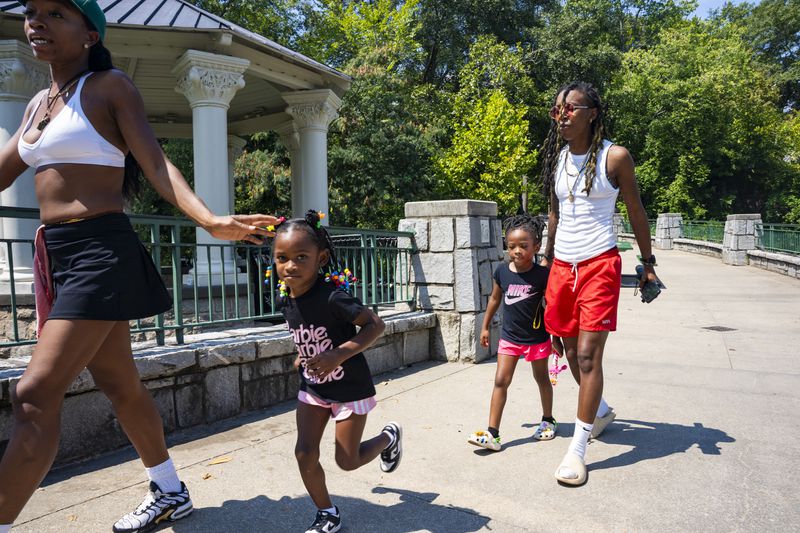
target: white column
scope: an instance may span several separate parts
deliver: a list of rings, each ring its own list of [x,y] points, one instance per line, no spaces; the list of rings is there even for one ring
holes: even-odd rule
[[[303,185],[300,212],[313,208],[328,214],[327,143],[328,126],[338,115],[337,111],[341,105],[341,100],[334,92],[327,89],[283,93],[282,97],[288,104],[286,111],[293,118],[298,130]],[[328,225],[330,219],[329,215],[323,222]]]
[[[294,121],[287,121],[274,129],[279,135],[282,143],[290,153],[292,217],[298,218],[303,216],[303,191],[302,168],[302,160],[300,154],[300,140],[298,131]]]
[[[0,44],[0,146],[5,145],[19,128],[28,102],[38,91],[47,87],[50,80],[49,74],[42,64],[36,61],[28,45],[16,40],[2,40]],[[35,169],[28,169],[8,188],[0,193],[0,204],[6,207],[36,208],[38,204],[36,198],[34,181]],[[14,266],[14,278],[17,291],[31,293],[33,276],[31,246],[27,244],[17,244],[12,247]],[[8,218],[2,220],[2,237],[9,239],[33,239],[39,222],[35,220]],[[0,275],[0,282],[3,292],[8,292],[8,284],[11,279],[11,272],[7,269],[6,246],[0,250],[4,259],[3,271]]]
[[[235,162],[242,153],[247,142],[246,140],[236,136],[228,135],[228,141],[227,145],[228,151],[228,171],[229,193],[229,208],[228,213],[235,213]]]
[[[193,50],[187,50],[179,60],[173,71],[177,79],[176,91],[184,95],[189,102],[193,113],[194,180],[196,192],[215,214],[231,214],[230,170],[228,152],[227,111],[235,93],[245,85],[243,74],[249,65],[248,60]],[[212,249],[210,267],[213,281],[220,279],[223,268],[227,279],[233,281],[235,266],[229,250],[223,258],[217,249]],[[198,278],[207,277],[209,266],[208,256],[205,248],[199,247],[196,268]],[[206,231],[197,228],[197,245],[226,243],[212,238]]]

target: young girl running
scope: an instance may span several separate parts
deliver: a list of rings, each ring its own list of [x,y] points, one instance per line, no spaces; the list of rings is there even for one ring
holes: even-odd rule
[[[381,471],[392,472],[397,468],[402,456],[402,429],[397,423],[388,423],[380,434],[366,441],[361,441],[368,414],[376,405],[375,390],[366,360],[362,352],[380,336],[385,326],[379,317],[356,298],[338,287],[351,282],[349,273],[338,279],[321,274],[321,269],[327,265],[339,272],[328,232],[320,225],[320,213],[309,211],[303,219],[293,219],[283,223],[277,228],[274,243],[274,263],[281,284],[282,310],[298,350],[298,357],[295,362],[301,378],[296,415],[298,434],[295,453],[303,482],[318,509],[315,520],[305,533],[334,533],[342,527],[339,509],[332,502],[325,483],[325,474],[319,462],[319,445],[329,418],[335,419],[335,461],[344,470],[354,470],[381,456]]]
[[[535,254],[540,250],[544,223],[541,218],[523,214],[508,218],[504,223],[506,246],[512,262],[499,265],[494,274],[495,281],[482,325],[481,344],[487,348],[489,344],[489,326],[502,301],[503,305],[502,329],[498,347],[497,367],[490,407],[488,431],[478,431],[469,436],[468,443],[497,452],[502,448],[499,428],[508,390],[519,358],[523,357],[532,364],[534,378],[538,386],[543,412],[542,420],[532,437],[537,440],[549,440],[555,437],[557,424],[552,415],[553,394],[548,369],[548,362],[552,349],[550,337],[544,328],[543,319],[542,301],[549,273],[547,269],[534,263]]]

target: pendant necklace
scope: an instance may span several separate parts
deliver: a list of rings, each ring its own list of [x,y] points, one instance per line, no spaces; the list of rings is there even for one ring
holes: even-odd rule
[[[568,163],[572,162],[576,169],[577,167],[570,156],[568,149],[565,155],[564,169],[567,176],[568,200],[572,203],[574,203],[575,197],[575,189],[578,182],[585,169],[589,159],[589,155],[588,153],[576,175],[569,172]],[[570,187],[569,178],[576,178]]]
[[[51,113],[57,100],[60,96],[66,103],[66,98],[68,98],[71,90],[77,83],[82,75],[88,71],[86,69],[75,76],[62,86],[62,88],[57,91],[56,94],[51,97],[48,90],[46,110],[43,117],[36,126],[39,131],[43,131],[51,121]]]

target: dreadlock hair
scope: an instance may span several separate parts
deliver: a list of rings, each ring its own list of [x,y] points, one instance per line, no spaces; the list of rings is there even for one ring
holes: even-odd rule
[[[125,158],[124,177],[122,191],[124,198],[129,201],[135,198],[139,193],[141,189],[141,169],[138,163],[130,151]],[[89,53],[88,70],[92,72],[98,72],[110,70],[114,68],[110,51],[104,46],[101,40],[99,40],[89,48]],[[86,24],[90,30],[97,31],[97,29],[85,15],[83,17]]]
[[[595,87],[589,83],[581,81],[575,81],[559,90],[555,97],[563,93],[563,101],[567,98],[568,94],[574,90],[580,92],[590,100],[593,108],[597,109],[597,114],[594,120],[590,123],[591,141],[588,158],[584,174],[585,182],[582,191],[588,196],[592,188],[594,179],[596,175],[597,157],[604,140],[607,136],[607,130],[604,123],[605,111],[603,103]],[[555,173],[558,166],[558,160],[562,146],[562,139],[558,132],[558,124],[556,120],[551,120],[551,126],[543,148],[544,155],[541,178],[545,194],[552,197],[554,193]]]
[[[339,270],[339,264],[334,251],[334,246],[329,233],[320,222],[322,218],[319,212],[312,210],[308,210],[303,218],[298,218],[290,219],[280,224],[275,230],[276,236],[293,231],[300,231],[306,233],[313,241],[320,250],[327,250],[329,254],[329,260],[327,264],[333,269]]]
[[[504,234],[507,235],[511,232],[520,229],[529,233],[535,243],[541,243],[546,220],[541,216],[535,216],[527,213],[523,213],[508,218],[503,221]]]

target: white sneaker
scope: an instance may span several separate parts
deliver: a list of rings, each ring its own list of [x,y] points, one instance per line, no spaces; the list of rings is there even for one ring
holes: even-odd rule
[[[126,515],[114,524],[112,529],[114,533],[144,533],[152,531],[157,528],[160,523],[166,521],[175,521],[189,515],[194,509],[185,484],[181,482],[181,491],[173,493],[162,492],[160,488],[155,482],[151,481],[149,487],[149,491],[140,505],[132,512]]]

